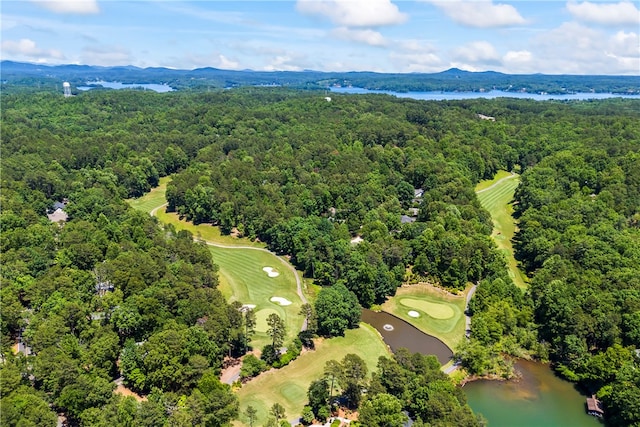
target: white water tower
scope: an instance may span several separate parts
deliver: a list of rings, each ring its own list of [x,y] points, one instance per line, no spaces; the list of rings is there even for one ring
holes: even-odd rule
[[[64,82],[63,85],[64,97],[70,97],[72,96],[70,83],[68,82]]]

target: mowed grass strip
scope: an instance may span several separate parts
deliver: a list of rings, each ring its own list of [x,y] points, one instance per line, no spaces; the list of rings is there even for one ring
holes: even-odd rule
[[[148,193],[136,199],[128,199],[127,201],[134,209],[149,213],[156,209],[154,214],[162,223],[173,224],[177,230],[188,230],[197,238],[219,244],[234,246],[266,247],[264,243],[252,241],[245,238],[238,238],[234,236],[221,234],[219,227],[208,224],[200,224],[196,225],[183,219],[175,212],[168,213],[163,205],[167,203],[166,198],[166,186],[170,181],[170,177],[161,177],[158,186],[154,188]]]
[[[261,375],[244,385],[237,392],[240,403],[240,420],[233,423],[237,426],[245,426],[249,423],[243,414],[249,404],[257,410],[258,421],[253,425],[264,425],[268,417],[269,410],[273,404],[277,402],[284,406],[287,420],[291,420],[300,416],[304,406],[307,402],[307,391],[311,382],[322,377],[326,362],[330,360],[341,361],[345,355],[350,353],[357,354],[366,362],[369,374],[376,369],[379,356],[390,356],[388,349],[374,328],[366,324],[361,324],[359,329],[347,330],[344,337],[339,337],[323,340],[317,343],[315,351],[305,352],[288,365],[278,370],[272,370]]]
[[[490,214],[492,218],[494,226],[492,237],[500,250],[504,253],[507,260],[509,271],[509,275],[517,286],[522,289],[526,288],[526,281],[524,276],[520,270],[513,254],[512,240],[517,228],[515,220],[512,216],[513,210],[512,203],[515,191],[519,183],[519,176],[515,175],[499,178],[498,175],[506,173],[505,171],[500,171],[495,179],[487,182],[493,183],[488,186],[480,187],[486,182],[481,182],[476,188],[477,196],[481,204]]]
[[[265,243],[253,241],[246,238],[240,238],[230,235],[223,235],[219,227],[205,223],[197,225],[180,218],[178,214],[174,212],[166,212],[166,207],[162,207],[154,213],[160,222],[173,224],[177,230],[187,230],[191,232],[195,238],[227,246],[244,246],[260,248],[266,247]]]
[[[166,203],[166,188],[167,184],[170,180],[170,177],[162,177],[159,181],[159,185],[151,190],[150,192],[138,198],[132,199],[127,199],[127,203],[132,207],[137,210],[149,213],[155,208]]]
[[[505,178],[512,176],[513,175],[509,172],[504,170],[499,170],[496,174],[493,179],[489,180],[485,180],[481,181],[476,185],[475,190],[476,192],[481,191],[489,187],[497,182],[502,179]]]
[[[221,248],[213,246],[209,246],[215,264],[219,265],[220,289],[228,300],[232,301],[237,300],[244,304],[251,304],[255,305],[254,311],[259,319],[266,319],[269,313],[276,312],[285,322],[287,333],[287,342],[291,341],[300,330],[304,319],[299,313],[301,308],[302,302],[296,292],[296,280],[291,270],[274,254],[261,250],[238,248]],[[261,324],[253,337],[252,346],[259,349],[270,342],[265,325]],[[273,297],[281,297],[291,301],[290,305],[284,306],[269,300]],[[272,267],[280,274],[276,277],[269,277],[267,272],[263,271],[263,267]]]
[[[385,311],[390,313],[406,321],[426,333],[442,340],[449,348],[454,349],[464,337],[465,329],[465,319],[464,315],[465,303],[465,296],[450,295],[441,290],[428,285],[408,285],[398,289],[395,296],[386,301],[380,308]],[[408,315],[411,310],[417,311],[421,316],[416,318]]]

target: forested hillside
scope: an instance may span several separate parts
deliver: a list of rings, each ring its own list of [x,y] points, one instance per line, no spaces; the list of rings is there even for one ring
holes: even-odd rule
[[[215,258],[187,232],[179,232],[127,207],[123,199],[142,195],[158,183],[159,177],[172,175],[167,191],[168,208],[195,222],[208,222],[263,242],[278,253],[290,255],[292,263],[321,286],[345,285],[365,308],[384,301],[403,282],[427,281],[456,292],[471,282],[480,284],[472,304],[472,338],[457,353],[471,374],[504,372],[503,355],[550,358],[564,375],[603,397],[611,425],[640,424],[640,362],[633,350],[640,347],[640,101],[630,100],[566,103],[506,99],[427,102],[376,95],[331,97],[278,89],[254,88],[198,94],[100,91],[69,98],[47,93],[2,95],[2,293],[2,425],[17,425],[21,416],[38,425],[53,420],[58,410],[80,425],[121,425],[223,425],[238,415],[235,397],[217,378],[224,354],[244,352],[243,320],[236,307],[228,304],[217,289]],[[473,192],[478,180],[491,178],[499,169],[522,172],[522,183],[516,194],[516,213],[521,225],[515,241],[516,255],[531,278],[531,289],[524,294],[510,281],[503,258],[490,238],[492,222]],[[129,387],[149,397],[141,403],[112,394],[113,382],[122,372]],[[65,198],[69,220],[61,227],[48,221],[46,211]],[[34,353],[26,358],[9,349],[20,338]],[[37,409],[21,412],[26,405]]]
[[[108,67],[70,64],[53,66],[1,60],[2,76],[1,86],[4,91],[44,89],[60,90],[60,80],[71,82],[73,89],[98,81],[112,81],[137,84],[144,83],[169,84],[175,90],[196,91],[247,86],[278,86],[300,89],[325,89],[331,86],[348,86],[404,92],[411,91],[471,91],[475,92],[493,90],[564,94],[580,92],[611,93],[636,95],[640,93],[637,76],[584,75],[506,74],[492,71],[482,72],[472,72],[454,68],[436,73],[325,72],[312,70],[294,71],[225,70],[208,67],[189,70],[157,67],[141,68],[133,66],[118,66]]]

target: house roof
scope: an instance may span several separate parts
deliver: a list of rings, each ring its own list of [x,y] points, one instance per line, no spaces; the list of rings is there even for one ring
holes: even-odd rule
[[[58,208],[52,213],[51,214],[47,214],[47,216],[51,222],[57,223],[61,221],[65,222],[68,218],[68,215],[62,209]]]
[[[602,414],[604,413],[601,402],[593,396],[591,398],[587,398],[586,400],[587,406],[588,411]]]
[[[401,218],[401,222],[402,224],[407,223],[411,223],[416,221],[416,218],[414,217],[409,216],[405,215],[402,215]]]

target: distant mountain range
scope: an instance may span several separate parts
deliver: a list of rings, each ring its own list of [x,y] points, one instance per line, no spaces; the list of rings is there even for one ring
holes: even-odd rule
[[[115,66],[111,67],[80,65],[46,65],[17,62],[4,60],[0,62],[0,74],[3,88],[18,86],[27,87],[35,86],[42,87],[55,86],[66,80],[73,86],[81,86],[93,81],[115,81],[123,83],[165,83],[178,90],[201,90],[245,86],[273,85],[304,89],[321,89],[333,86],[351,86],[369,89],[400,91],[487,91],[494,90],[541,93],[608,92],[640,95],[640,76],[592,76],[582,75],[506,74],[494,71],[470,72],[454,68],[438,73],[389,73],[359,72],[283,71],[223,70],[209,67],[190,70],[172,69],[160,67],[141,68],[133,66]]]

